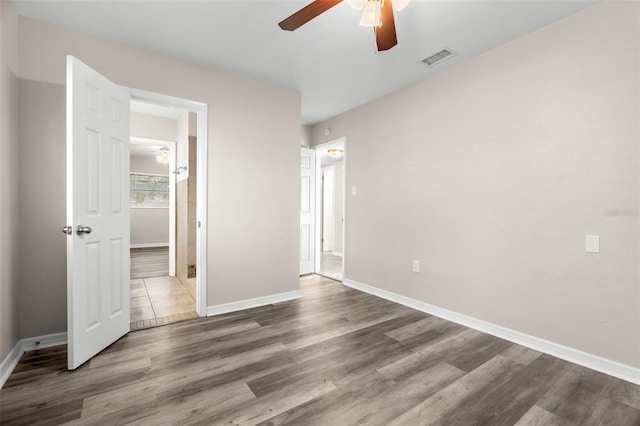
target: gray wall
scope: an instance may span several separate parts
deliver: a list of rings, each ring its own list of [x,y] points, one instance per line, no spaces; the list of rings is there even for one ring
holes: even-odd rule
[[[20,328],[22,337],[66,330],[66,271],[64,242],[59,226],[64,225],[65,175],[64,159],[65,147],[65,54],[72,54],[119,84],[208,103],[209,152],[208,211],[208,306],[295,290],[299,289],[298,240],[300,98],[299,93],[239,76],[209,70],[140,50],[95,38],[27,18],[19,17],[20,130],[26,130],[20,143],[25,153],[38,152],[32,156],[20,155],[21,183],[21,215],[43,231],[39,235],[29,232],[21,243],[21,257],[26,260],[21,271],[26,274],[20,296]]]
[[[175,119],[138,112],[130,112],[130,132],[131,136],[169,141],[176,141],[177,125],[177,120]]]
[[[162,175],[169,175],[169,164],[157,161],[155,154],[153,155],[131,155],[130,160],[130,172],[146,173]]]
[[[134,248],[137,245],[149,245],[156,244],[159,246],[168,245],[169,241],[169,208],[130,208],[131,234],[131,244]]]
[[[134,208],[130,209],[130,236],[132,245],[141,244],[151,244],[156,243],[165,244],[169,244],[169,207],[165,208]],[[130,172],[168,175],[169,171],[169,165],[161,163],[155,159],[155,155],[131,155],[130,160]],[[136,120],[132,117],[132,123]]]
[[[310,147],[311,141],[311,126],[303,125],[301,128],[300,145],[304,147]]]
[[[18,192],[19,185],[18,168],[18,79],[16,75],[17,65],[17,18],[11,5],[7,2],[0,2],[0,363],[19,340],[18,302],[19,278],[18,231],[19,227]]]
[[[66,162],[65,134],[65,86],[21,79],[19,89],[20,101],[19,116],[20,148],[19,155],[20,261],[20,337],[36,336],[66,330],[66,237],[59,231],[66,222],[65,166]]]
[[[349,154],[347,186],[357,185],[357,196],[347,195],[347,278],[636,367],[640,367],[639,206],[639,7],[637,2],[605,2],[443,71],[418,84],[314,126],[312,130],[314,145],[346,135]],[[601,235],[601,254],[584,253],[587,233]],[[412,258],[421,260],[421,273],[411,273]],[[330,126],[333,135],[325,138],[322,129]]]

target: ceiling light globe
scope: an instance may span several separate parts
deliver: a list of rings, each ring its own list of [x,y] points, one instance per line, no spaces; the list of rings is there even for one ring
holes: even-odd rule
[[[380,15],[381,7],[381,1],[368,1],[363,12],[362,17],[360,23],[361,26],[369,26],[367,27],[380,26],[381,24],[381,13]]]
[[[364,8],[367,2],[367,0],[347,0],[348,5],[354,9],[360,10]]]

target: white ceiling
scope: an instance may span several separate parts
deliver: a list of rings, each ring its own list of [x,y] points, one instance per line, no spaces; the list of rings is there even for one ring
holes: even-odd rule
[[[291,88],[302,93],[302,119],[304,124],[314,124],[423,79],[431,74],[553,22],[594,4],[598,0],[581,0],[527,1],[523,0],[471,1],[448,0],[444,1],[414,0],[403,11],[395,13],[398,45],[387,52],[377,53],[372,28],[359,27],[360,12],[352,9],[344,1],[294,32],[283,31],[276,24],[310,2],[277,0],[123,1],[98,1],[94,0],[58,1],[13,0],[19,14],[205,66],[245,75]],[[456,51],[456,56],[430,68],[419,61],[445,48]]]

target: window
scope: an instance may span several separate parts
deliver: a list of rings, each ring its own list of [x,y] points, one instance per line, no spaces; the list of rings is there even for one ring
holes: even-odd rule
[[[169,177],[160,175],[136,174],[130,174],[130,208],[169,208]]]

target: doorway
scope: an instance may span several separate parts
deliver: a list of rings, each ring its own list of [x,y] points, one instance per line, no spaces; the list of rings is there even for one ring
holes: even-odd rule
[[[317,207],[316,228],[316,273],[340,281],[344,279],[345,214],[346,210],[345,199],[345,138],[323,144],[315,147],[316,155],[316,203]]]
[[[197,301],[198,297],[198,183],[202,174],[198,166],[198,114],[180,105],[175,105],[132,97],[130,123],[131,133],[130,158],[131,251],[130,330],[152,327],[198,317]]]

